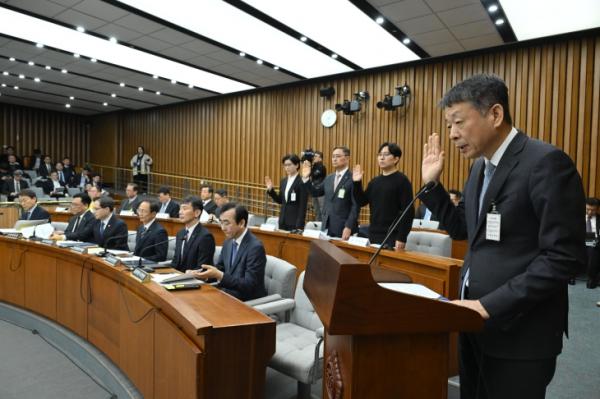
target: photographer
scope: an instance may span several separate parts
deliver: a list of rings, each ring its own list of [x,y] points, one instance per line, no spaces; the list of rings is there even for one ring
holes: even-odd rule
[[[324,202],[324,197],[322,193],[322,188],[327,173],[326,168],[323,163],[323,153],[320,151],[314,151],[314,153],[310,147],[302,153],[302,162],[307,161],[311,163],[311,170],[310,177],[313,187],[316,192],[312,192],[312,200],[316,221],[322,221],[322,213]]]

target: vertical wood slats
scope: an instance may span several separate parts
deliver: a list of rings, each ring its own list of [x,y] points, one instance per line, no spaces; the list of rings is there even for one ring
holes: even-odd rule
[[[600,36],[596,35],[575,39],[549,40],[544,44],[412,65],[385,72],[369,73],[318,83],[314,83],[180,105],[160,109],[120,114],[123,124],[120,165],[126,167],[138,144],[144,145],[155,160],[155,171],[173,174],[209,177],[252,184],[262,184],[265,174],[278,181],[283,173],[280,160],[282,155],[289,152],[299,152],[308,146],[325,151],[325,164],[331,171],[329,155],[334,145],[348,145],[352,151],[351,164],[361,163],[366,169],[365,177],[367,181],[378,172],[376,155],[380,142],[397,141],[404,153],[399,167],[409,176],[415,189],[421,184],[420,171],[423,143],[432,131],[441,132],[448,162],[442,180],[447,188],[461,188],[468,174],[470,162],[462,158],[449,141],[442,112],[436,104],[450,87],[472,74],[483,72],[499,74],[508,84],[510,95],[510,110],[515,125],[534,137],[551,143],[563,149],[571,156],[583,178],[585,188],[589,195],[600,195],[600,175],[598,171],[600,112]],[[353,116],[338,115],[338,122],[331,130],[320,126],[320,114],[360,90],[368,90],[372,98],[363,105],[363,111]],[[408,108],[386,113],[374,105],[386,94],[393,94],[394,87],[406,83],[411,87],[412,95]],[[319,98],[319,88],[331,85],[337,90],[332,100]]]

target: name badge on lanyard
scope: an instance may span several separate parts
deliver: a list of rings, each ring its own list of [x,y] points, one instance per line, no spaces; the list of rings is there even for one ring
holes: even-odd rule
[[[291,192],[290,195],[290,202],[295,202],[296,200],[296,192]]]
[[[496,241],[498,242],[500,241],[501,219],[501,215],[497,210],[496,206],[494,202],[492,202],[492,210],[487,214],[486,221],[486,240]]]
[[[345,196],[345,190],[344,188],[340,188],[338,192],[338,198],[343,199]]]

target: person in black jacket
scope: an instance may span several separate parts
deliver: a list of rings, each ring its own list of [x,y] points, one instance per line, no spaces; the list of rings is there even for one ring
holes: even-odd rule
[[[60,231],[55,231],[51,238],[55,240],[88,241],[93,239],[93,231],[92,231],[95,220],[93,213],[89,209],[91,202],[91,200],[87,193],[78,193],[73,196],[71,203],[70,211],[73,215],[70,219],[67,227],[64,232]]]
[[[323,162],[323,153],[320,151],[314,151],[314,155],[311,166],[311,174],[310,172],[311,185],[315,188],[313,191],[309,191],[312,197],[312,202],[316,221],[322,221],[323,219],[324,194],[322,188],[323,183],[327,175],[327,170]]]
[[[177,233],[174,257],[171,264],[175,268],[180,271],[200,269],[203,264],[214,264],[215,241],[212,235],[199,221],[203,208],[202,200],[195,196],[187,196],[182,202],[180,206],[180,219],[186,226]]]
[[[139,219],[142,224],[137,230],[136,243],[134,251],[134,255],[157,262],[166,261],[168,249],[168,235],[165,229],[156,219],[156,215],[160,209],[160,203],[154,199],[143,199],[140,203],[137,209]]]
[[[213,199],[213,195],[214,191],[212,186],[207,184],[200,185],[200,197],[203,202],[203,209],[206,213],[210,214],[214,214],[217,208],[217,205]]]
[[[272,199],[281,205],[279,220],[279,229],[288,231],[304,229],[308,197],[308,192],[299,175],[300,161],[299,157],[294,154],[287,154],[282,159],[282,163],[287,176],[281,180],[280,189],[279,194],[274,190],[272,179],[268,176],[265,177],[265,181],[267,192]]]
[[[160,206],[159,213],[168,214],[170,218],[179,218],[179,213],[180,207],[178,203],[172,200],[170,191],[169,187],[161,187],[158,191],[158,198],[160,202]]]
[[[114,214],[114,201],[111,197],[103,196],[94,201],[95,215],[96,221],[93,226],[93,242],[107,249],[128,250],[128,230],[127,225]]]
[[[7,195],[8,201],[12,202],[18,197],[21,190],[28,189],[29,185],[27,181],[23,179],[23,172],[20,170],[16,170],[13,174],[13,178],[5,180],[3,184],[2,191],[3,194]]]
[[[37,204],[37,197],[34,191],[29,189],[19,191],[19,202],[23,210],[19,219],[20,220],[47,220],[49,223],[51,220],[50,214],[43,208]]]
[[[360,165],[355,165],[353,172],[354,189],[353,193],[356,201],[360,207],[370,204],[370,214],[369,237],[370,242],[384,245],[399,250],[404,249],[411,228],[415,210],[411,206],[403,220],[392,234],[388,242],[382,242],[393,222],[408,206],[412,200],[413,192],[411,183],[407,176],[398,171],[398,164],[402,155],[400,147],[395,143],[386,142],[379,146],[378,159],[378,164],[382,171],[381,175],[374,177],[369,183],[365,192],[363,190],[362,181],[363,171]]]

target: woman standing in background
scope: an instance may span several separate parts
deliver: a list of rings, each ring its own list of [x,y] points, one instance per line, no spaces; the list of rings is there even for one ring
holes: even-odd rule
[[[146,193],[148,184],[148,175],[150,174],[151,166],[153,162],[152,158],[147,154],[146,154],[143,146],[138,146],[137,150],[137,154],[133,156],[130,162],[132,169],[133,177],[133,181],[140,186],[142,193]]]

